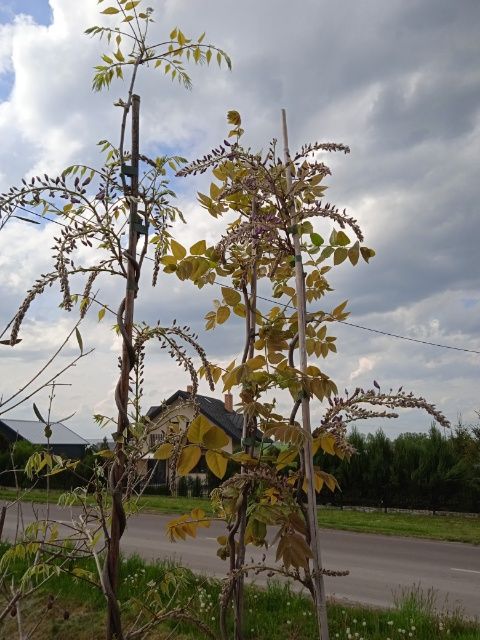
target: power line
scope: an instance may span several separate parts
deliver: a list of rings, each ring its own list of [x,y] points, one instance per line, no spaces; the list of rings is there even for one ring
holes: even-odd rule
[[[346,321],[337,321],[342,324],[366,331],[402,340],[445,349],[475,354],[480,356],[480,351],[466,348],[447,345],[419,339],[369,327]],[[17,206],[17,208],[35,216],[63,227],[67,227],[68,225],[33,211],[21,206]],[[270,303],[275,304],[279,302],[257,294],[257,298],[261,299]],[[236,291],[234,287],[214,281],[215,285]],[[297,310],[293,305],[286,304],[281,304],[286,308]],[[148,256],[144,256],[148,260],[154,263],[154,260]],[[86,221],[91,222],[83,216],[77,216]],[[102,239],[94,236],[93,236],[97,241]]]
[[[413,342],[442,348],[476,354],[480,355],[480,351],[436,343],[418,339],[393,333],[367,327],[346,321],[338,321],[344,324],[354,327],[359,329],[384,335],[395,338]]]

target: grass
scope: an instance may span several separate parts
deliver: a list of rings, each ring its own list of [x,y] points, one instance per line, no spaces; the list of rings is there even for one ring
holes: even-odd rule
[[[480,544],[480,518],[468,517],[460,515],[452,516],[402,513],[375,511],[366,512],[353,510],[342,510],[335,508],[319,508],[319,522],[321,527],[375,534],[392,535],[469,543]],[[212,511],[209,499],[176,497],[152,495],[144,495],[138,503],[143,510],[154,513],[167,513],[177,514],[186,512],[196,507],[204,509],[208,513]],[[34,490],[25,497],[26,501],[38,503],[45,502],[46,496],[45,491],[39,490]],[[0,488],[0,500],[15,500],[15,493],[12,489]],[[57,500],[62,491],[51,491],[52,500]]]
[[[378,610],[359,607],[346,607],[336,603],[329,603],[331,640],[406,640],[479,640],[480,627],[463,619],[459,612],[453,615],[435,613],[434,593],[415,589],[401,594],[394,610]],[[190,613],[194,613],[218,635],[218,602],[221,586],[219,581],[196,576],[188,570],[166,563],[147,564],[134,555],[122,563],[119,599],[122,603],[127,628],[141,609],[139,603],[145,603],[150,606],[154,598],[167,602],[177,586],[175,601],[186,604]],[[25,634],[38,620],[42,620],[34,639],[39,640],[57,640],[68,638],[79,640],[96,640],[102,637],[105,606],[101,592],[86,583],[63,574],[51,578],[47,585],[31,599],[22,605],[22,615]],[[272,582],[265,590],[247,586],[245,640],[314,640],[317,636],[314,616],[309,598],[291,591],[288,586]],[[198,628],[186,623],[170,622],[158,627],[150,634],[149,639],[205,640],[206,636]],[[2,629],[0,625],[0,638],[15,638],[16,618],[9,618]],[[161,588],[167,581],[170,575],[170,590],[164,593]],[[46,609],[49,595],[54,597],[52,609]],[[141,620],[147,620],[148,612],[142,611]],[[22,568],[17,565],[16,572],[19,576]],[[91,564],[85,563],[85,568],[93,569]]]
[[[335,508],[320,508],[319,513],[319,522],[322,527],[377,534],[424,538],[438,540],[480,544],[480,518],[457,515],[436,515],[374,511],[367,512],[352,510],[342,510]]]

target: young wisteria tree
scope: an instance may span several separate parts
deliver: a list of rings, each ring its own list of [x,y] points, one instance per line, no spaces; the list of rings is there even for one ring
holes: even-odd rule
[[[170,246],[169,225],[183,215],[172,203],[174,195],[168,185],[167,170],[178,170],[184,160],[178,157],[147,157],[139,151],[139,120],[140,98],[134,91],[139,68],[154,67],[190,89],[191,82],[184,63],[209,64],[213,59],[230,67],[230,60],[224,51],[204,42],[205,33],[193,40],[176,27],[163,41],[152,40],[153,8],[143,8],[141,0],[116,0],[100,12],[117,21],[115,26],[93,26],[85,33],[105,39],[108,49],[94,73],[93,90],[108,89],[115,78],[128,80],[126,96],[115,104],[121,111],[118,144],[103,139],[99,144],[105,156],[103,167],[95,168],[80,164],[70,166],[57,176],[36,176],[0,196],[0,217],[2,226],[12,217],[52,216],[61,227],[53,248],[53,269],[40,276],[29,291],[11,324],[10,345],[17,343],[24,318],[34,300],[48,288],[58,284],[63,295],[62,308],[69,312],[78,304],[81,318],[85,315],[94,297],[92,293],[98,277],[106,274],[126,280],[126,291],[116,312],[116,328],[122,339],[122,355],[119,362],[120,374],[115,394],[119,418],[97,417],[101,423],[116,422],[115,451],[106,453],[111,514],[107,513],[102,492],[98,493],[100,524],[89,542],[93,553],[98,530],[104,533],[106,550],[105,562],[98,578],[108,604],[107,638],[124,639],[120,605],[117,598],[120,543],[126,524],[125,502],[131,497],[136,486],[136,462],[144,454],[148,428],[139,409],[138,398],[141,393],[144,346],[151,340],[158,340],[171,356],[192,376],[193,396],[197,388],[197,378],[188,349],[197,355],[209,372],[205,353],[188,327],[145,326],[134,322],[134,301],[138,294],[142,268],[150,247],[154,246],[154,285],[160,258]],[[72,288],[80,276],[85,276],[83,292],[79,293]],[[131,117],[132,147],[127,149],[127,125]],[[110,309],[95,297],[96,304],[100,304],[99,321]],[[78,329],[75,333],[81,354],[83,350],[83,339]],[[39,457],[35,472],[45,468],[44,458]],[[79,262],[79,247],[91,247],[91,253],[83,252]],[[128,228],[128,246],[124,241],[124,228]],[[129,391],[136,385],[135,394]]]
[[[301,365],[296,362],[302,327],[306,335],[305,347],[309,358],[323,359],[336,350],[336,339],[329,331],[330,324],[347,319],[346,301],[330,310],[317,308],[316,303],[332,290],[326,277],[332,268],[348,260],[354,266],[361,258],[368,262],[375,252],[363,245],[363,234],[356,220],[323,199],[325,179],[331,172],[319,157],[323,152],[350,152],[347,146],[330,143],[305,144],[292,158],[281,159],[274,139],[264,155],[241,146],[242,131],[240,114],[232,110],[227,116],[232,128],[226,140],[209,154],[178,171],[183,176],[212,171],[214,178],[208,195],[199,193],[199,201],[212,217],[234,216],[216,246],[199,239],[189,250],[175,242],[174,251],[161,258],[165,272],[175,273],[180,280],[191,280],[199,289],[208,284],[221,285],[221,297],[214,300],[214,309],[206,314],[206,329],[214,329],[236,315],[244,320],[245,339],[242,360],[212,370],[215,379],[222,377],[225,392],[238,388],[243,424],[242,451],[233,454],[217,451],[215,456],[225,458],[221,464],[206,453],[206,462],[219,477],[224,477],[228,458],[238,465],[238,471],[211,494],[217,516],[226,520],[226,535],[220,537],[218,554],[230,563],[222,593],[220,623],[222,638],[228,638],[227,615],[232,603],[236,640],[243,638],[243,579],[247,572],[283,575],[301,582],[311,592],[316,608],[320,639],[329,639],[323,574],[342,576],[343,572],[323,569],[316,534],[316,508],[307,497],[325,486],[332,492],[338,487],[336,479],[312,463],[318,449],[340,458],[353,454],[345,435],[349,422],[372,417],[395,417],[394,407],[422,407],[443,425],[447,419],[426,401],[401,391],[382,393],[379,388],[339,396],[336,384],[318,364]],[[276,526],[276,564],[245,562],[245,545],[267,546],[267,526]],[[196,526],[206,526],[205,517],[192,513],[170,522],[168,529],[172,541],[196,534]],[[297,416],[303,400],[315,399],[327,405],[322,419],[310,431],[303,409],[301,422]],[[196,442],[199,456],[211,425],[195,423],[187,433],[190,442]],[[287,390],[293,406],[287,416],[279,412],[275,394]],[[308,301],[304,326],[299,325],[299,299]],[[300,282],[295,282],[296,264],[302,261],[302,254],[306,257]],[[295,236],[300,238],[300,249],[296,249]]]

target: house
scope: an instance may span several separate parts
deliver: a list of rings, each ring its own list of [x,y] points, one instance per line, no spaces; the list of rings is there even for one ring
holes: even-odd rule
[[[0,418],[0,441],[10,444],[20,440],[27,441],[34,445],[38,445],[43,447],[47,447],[47,439],[45,436],[45,425],[39,421],[4,418]],[[52,434],[50,438],[50,448],[52,453],[64,456],[70,458],[79,458],[83,457],[89,442],[80,436],[62,423],[51,423]]]
[[[148,444],[150,449],[157,447],[163,442],[166,431],[171,423],[178,423],[180,427],[186,428],[193,419],[195,409],[191,396],[191,387],[187,387],[187,391],[178,390],[160,406],[153,406],[148,410],[147,415],[151,422],[153,430],[148,435]],[[242,437],[243,415],[233,410],[233,394],[227,393],[223,400],[207,396],[197,394],[195,399],[199,412],[212,423],[222,429],[230,437],[230,444],[224,449],[230,453],[240,447]],[[167,461],[159,461],[149,483],[156,485],[167,484]],[[142,472],[147,473],[153,470],[157,461],[153,460],[151,455],[147,454]],[[207,471],[203,458],[191,476],[200,475],[203,479]]]

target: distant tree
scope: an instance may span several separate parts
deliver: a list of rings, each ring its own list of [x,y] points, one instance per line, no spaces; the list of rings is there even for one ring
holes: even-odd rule
[[[377,505],[383,507],[386,511],[391,501],[392,470],[391,468],[393,457],[393,450],[391,442],[381,429],[374,434],[368,434],[366,441],[367,473],[364,479],[364,487],[366,484],[366,490]]]

